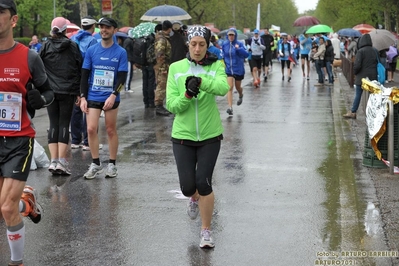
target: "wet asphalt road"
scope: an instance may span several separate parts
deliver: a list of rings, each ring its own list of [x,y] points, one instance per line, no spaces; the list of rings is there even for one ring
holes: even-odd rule
[[[178,265],[222,266],[227,265],[318,265],[316,259],[334,259],[346,265],[392,265],[392,258],[377,258],[370,256],[355,256],[354,251],[387,251],[378,210],[372,208],[377,198],[370,178],[358,174],[353,168],[354,140],[347,124],[338,116],[346,107],[340,88],[348,85],[340,74],[334,86],[318,88],[313,86],[317,82],[314,68],[309,81],[302,79],[300,68],[294,68],[292,82],[282,81],[279,63],[275,63],[268,82],[257,89],[252,88],[249,70],[244,81],[244,100],[242,106],[234,106],[234,117],[227,116],[227,99],[219,96],[218,101],[225,131],[222,146],[213,179],[216,201],[212,226],[216,247],[212,250],[199,249],[200,220],[191,221],[186,214],[186,200],[180,195],[176,168],[170,142],[170,135],[173,117],[156,117],[154,109],[145,109],[142,101],[140,72],[136,73],[133,82],[134,93],[123,93],[118,118],[119,150],[117,163],[119,174],[116,179],[105,179],[103,175],[93,180],[84,180],[82,176],[91,162],[90,152],[72,149],[69,155],[72,175],[68,177],[53,176],[44,168],[32,171],[27,183],[37,189],[44,212],[43,220],[36,225],[25,219],[26,231],[25,266],[54,265]],[[37,140],[46,147],[47,112],[41,109],[34,120],[38,131]],[[0,242],[0,265],[6,265],[9,259],[9,248],[4,236]],[[100,160],[106,164],[108,148],[103,120],[99,132],[104,147],[100,154]]]

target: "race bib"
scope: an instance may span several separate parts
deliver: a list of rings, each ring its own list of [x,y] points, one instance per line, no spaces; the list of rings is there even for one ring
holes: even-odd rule
[[[96,69],[94,75],[93,85],[99,89],[104,89],[108,90],[111,88],[112,90],[114,83],[114,73],[113,71],[105,70],[100,70]]]
[[[17,131],[21,131],[21,121],[22,99],[22,94],[20,93],[0,92],[0,130]]]

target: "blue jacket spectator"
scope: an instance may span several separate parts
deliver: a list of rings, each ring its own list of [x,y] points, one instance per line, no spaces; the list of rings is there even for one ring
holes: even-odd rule
[[[73,35],[71,38],[71,40],[75,41],[78,45],[83,59],[85,56],[85,54],[87,50],[89,47],[98,43],[97,39],[95,37],[94,38],[90,32],[83,30],[79,30],[77,34]]]

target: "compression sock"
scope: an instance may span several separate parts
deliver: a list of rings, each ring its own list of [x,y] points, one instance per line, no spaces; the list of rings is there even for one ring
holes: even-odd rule
[[[17,265],[22,264],[23,260],[23,256],[25,239],[25,227],[23,221],[21,221],[18,225],[14,226],[8,226],[7,229],[7,237],[11,252],[11,261],[12,263]]]

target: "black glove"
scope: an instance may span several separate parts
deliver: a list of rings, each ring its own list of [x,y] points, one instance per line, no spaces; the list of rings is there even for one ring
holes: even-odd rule
[[[259,40],[255,40],[255,44],[260,45],[259,42]]]
[[[45,103],[45,102],[41,95],[40,91],[39,91],[36,89],[29,89],[29,87],[27,86],[29,90],[28,91],[28,102],[31,107],[35,109],[39,109],[43,107]]]
[[[186,78],[185,86],[186,88],[186,93],[191,97],[197,97],[197,96],[200,91],[199,92],[199,87],[201,83],[201,78],[193,76],[190,76]]]

